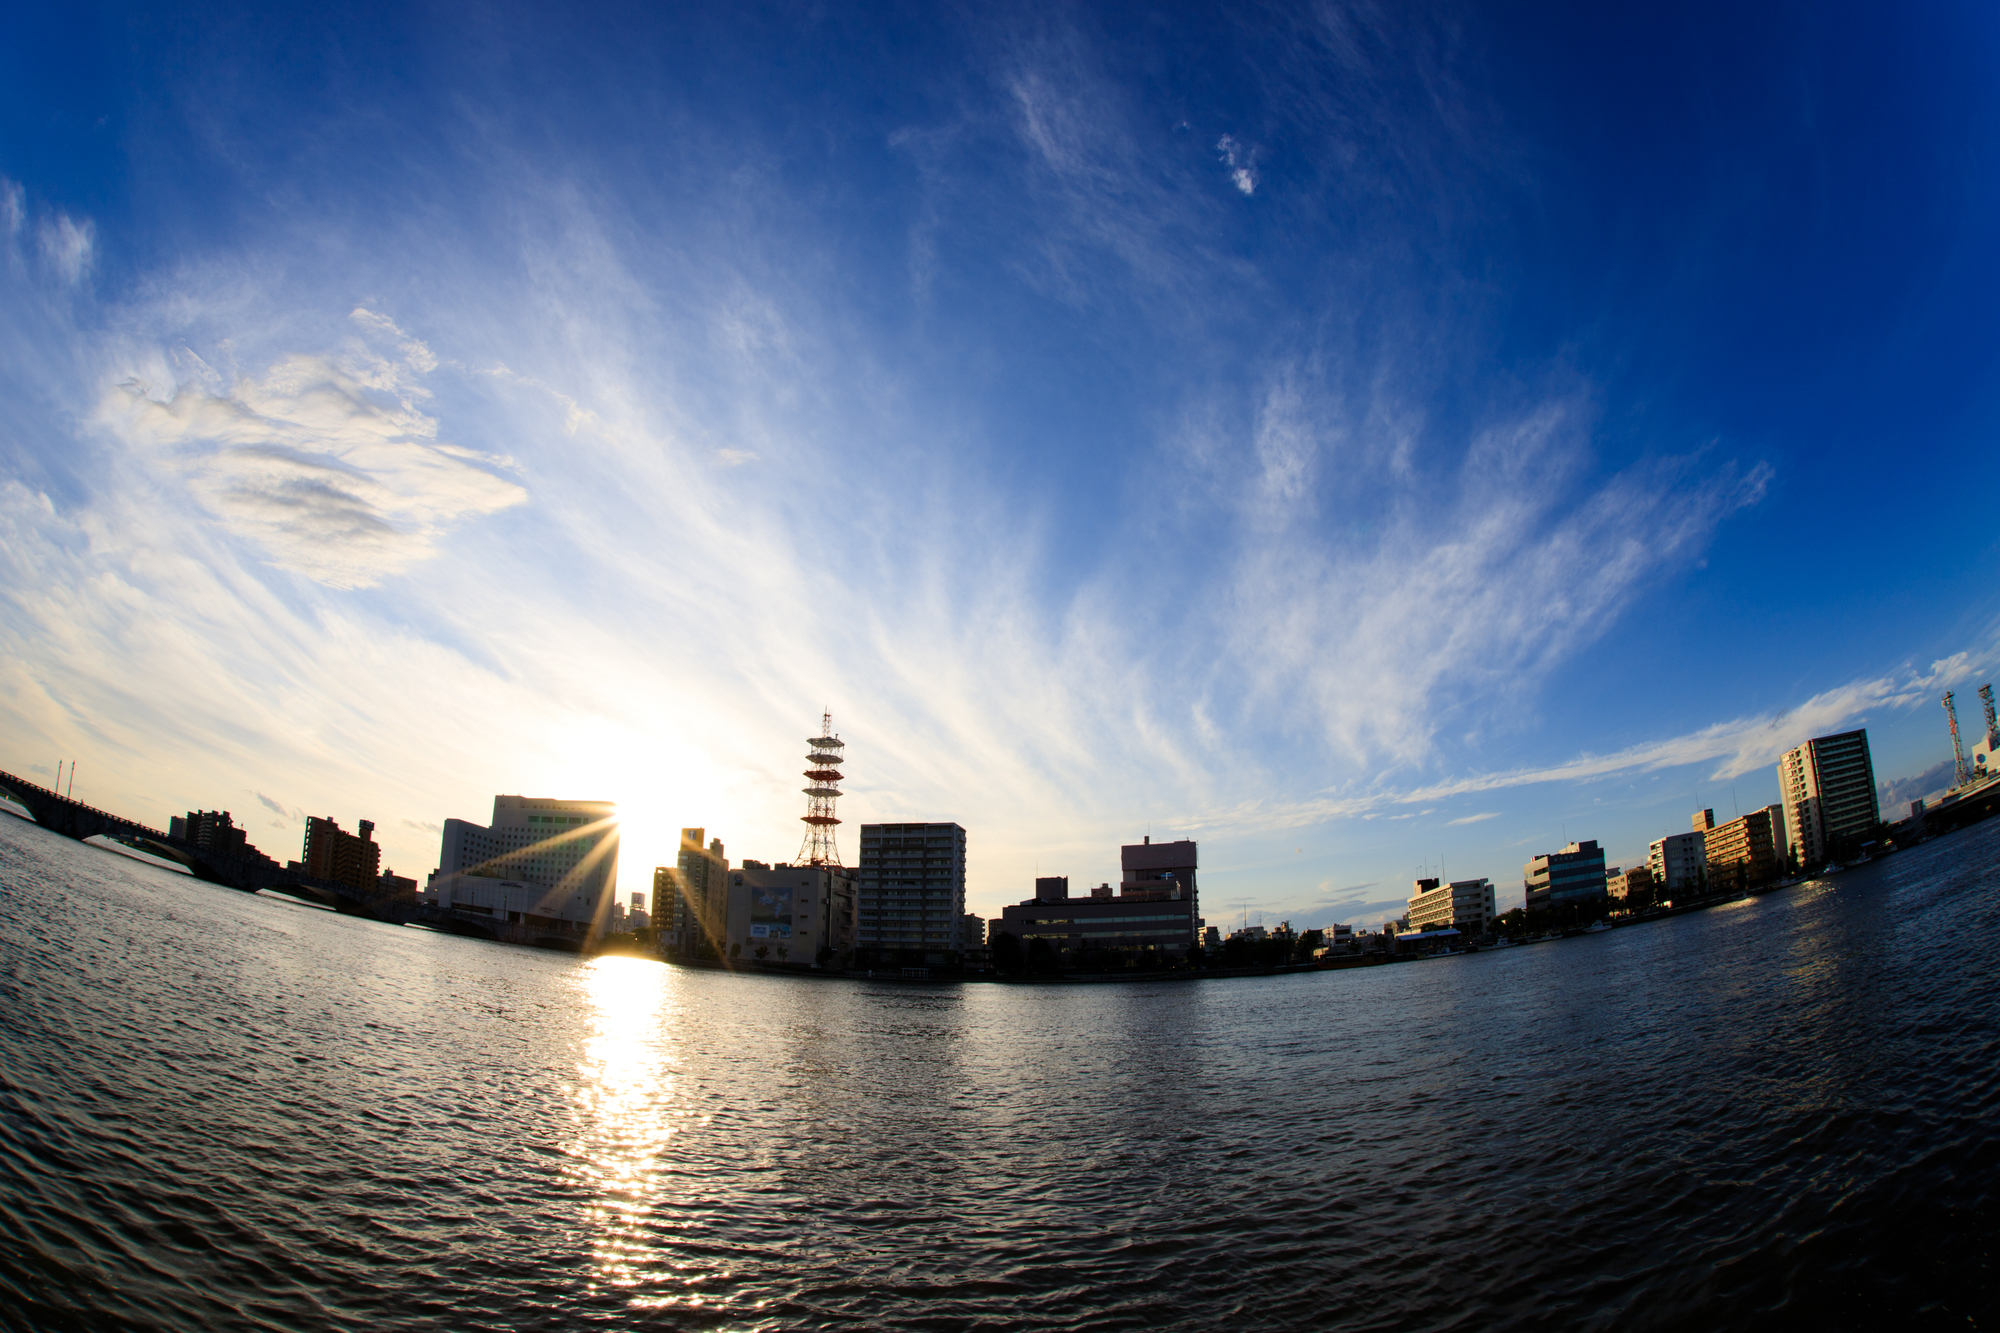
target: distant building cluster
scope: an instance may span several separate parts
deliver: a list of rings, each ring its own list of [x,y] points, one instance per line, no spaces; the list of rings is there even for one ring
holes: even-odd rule
[[[831,716],[825,715],[820,735],[807,741],[806,836],[794,860],[772,864],[748,858],[732,866],[722,841],[698,826],[682,829],[676,864],[654,868],[649,935],[654,949],[672,959],[721,965],[879,967],[918,970],[960,968],[967,955],[984,949],[982,922],[965,912],[967,832],[952,822],[862,824],[858,866],[843,865],[835,836],[845,745],[831,730]]]
[[[1690,830],[1652,841],[1645,866],[1606,867],[1604,853],[1593,839],[1571,843],[1560,851],[1533,857],[1523,868],[1524,908],[1530,918],[1549,913],[1566,921],[1618,908],[1633,910],[1736,893],[1859,852],[1878,835],[1881,820],[1866,732],[1859,730],[1813,739],[1783,755],[1777,764],[1781,801],[1718,824],[1712,808],[1695,812]]]
[[[440,913],[499,938],[588,940],[635,931],[663,957],[722,966],[835,967],[918,975],[985,967],[1067,971],[1192,964],[1209,957],[1296,961],[1307,956],[1356,957],[1404,948],[1449,949],[1492,937],[1501,924],[1495,886],[1487,879],[1417,878],[1402,917],[1375,934],[1344,925],[1303,933],[1246,924],[1226,938],[1200,916],[1198,846],[1191,840],[1123,845],[1120,880],[1074,891],[1067,876],[1038,877],[1031,897],[1006,907],[991,923],[965,910],[969,833],[960,823],[934,820],[862,824],[856,866],[842,865],[835,835],[845,749],[826,716],[806,758],[807,833],[792,862],[731,861],[722,840],[701,827],[683,828],[675,863],[654,868],[650,895],[617,904],[617,811],[607,802],[497,795],[489,824],[447,819],[425,899]],[[1857,731],[1808,741],[1779,761],[1782,801],[1718,825],[1711,809],[1696,813],[1691,830],[1654,841],[1644,865],[1611,866],[1597,840],[1580,839],[1523,865],[1523,907],[1528,919],[1571,922],[1735,891],[1773,878],[1871,834],[1880,824],[1866,734]],[[348,835],[328,818],[308,822],[305,865],[311,874],[348,883],[368,880],[379,857],[368,821]],[[184,821],[191,837],[229,839],[228,814],[193,813]]]
[[[1121,879],[1073,891],[1067,875],[1038,876],[1032,894],[989,922],[966,910],[969,833],[957,822],[930,820],[862,824],[856,866],[842,865],[836,837],[845,743],[832,733],[830,714],[807,745],[806,834],[792,862],[731,861],[722,840],[701,827],[682,828],[676,862],[654,868],[650,893],[618,902],[619,815],[612,802],[501,794],[484,825],[453,817],[443,821],[437,867],[423,886],[384,867],[370,819],[348,833],[332,817],[307,817],[301,859],[286,866],[307,885],[333,888],[368,902],[411,900],[447,928],[508,941],[581,948],[621,933],[671,959],[724,966],[839,967],[925,975],[936,969],[1067,971],[1196,964],[1215,959],[1262,964],[1370,957],[1405,947],[1446,951],[1492,937],[1513,916],[1566,928],[1610,914],[1702,901],[1867,853],[1883,827],[1866,731],[1858,730],[1810,739],[1777,761],[1780,801],[1719,824],[1712,809],[1696,811],[1689,830],[1652,841],[1644,865],[1612,866],[1596,839],[1580,839],[1524,863],[1522,912],[1501,916],[1490,879],[1415,879],[1402,916],[1373,933],[1342,924],[1303,933],[1245,923],[1227,936],[1200,916],[1198,844],[1188,839],[1121,846]],[[228,811],[193,811],[171,818],[168,837],[203,855],[276,865],[251,846]],[[1982,690],[1987,732],[1965,759],[1950,694],[1945,696],[1960,781],[1938,806],[2000,781],[2000,737],[1990,685]]]
[[[200,851],[239,855],[247,848],[246,831],[234,824],[230,813],[226,811],[192,811],[184,816],[170,817],[168,830],[170,838],[187,842]]]

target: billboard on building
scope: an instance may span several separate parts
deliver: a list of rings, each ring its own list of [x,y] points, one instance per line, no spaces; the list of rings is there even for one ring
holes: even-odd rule
[[[792,905],[793,891],[790,886],[776,887],[756,887],[751,892],[749,934],[752,939],[788,939],[792,937]]]

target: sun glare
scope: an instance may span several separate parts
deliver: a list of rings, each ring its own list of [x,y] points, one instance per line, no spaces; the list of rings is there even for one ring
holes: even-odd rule
[[[571,1170],[590,1191],[589,1218],[595,1269],[603,1280],[623,1287],[643,1281],[651,1251],[646,1241],[646,1223],[657,1196],[660,1156],[677,1127],[675,1079],[666,1034],[671,1031],[672,983],[669,970],[652,961],[604,955],[581,967],[578,984],[588,1002],[591,1030],[583,1046],[572,1092],[579,1138],[570,1148]]]

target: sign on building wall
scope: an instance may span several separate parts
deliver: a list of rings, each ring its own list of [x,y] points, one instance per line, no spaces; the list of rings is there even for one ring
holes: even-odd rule
[[[754,939],[789,939],[792,935],[792,904],[793,890],[788,887],[759,887],[752,890],[750,909],[750,937]]]

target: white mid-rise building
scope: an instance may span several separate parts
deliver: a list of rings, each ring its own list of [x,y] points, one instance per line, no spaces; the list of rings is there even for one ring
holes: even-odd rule
[[[616,803],[496,795],[491,825],[481,826],[457,818],[444,821],[439,868],[432,875],[429,890],[441,907],[491,919],[495,926],[523,926],[585,936],[604,933],[616,908],[619,830]]]
[[[1408,901],[1407,921],[1413,930],[1454,929],[1467,934],[1485,934],[1497,916],[1495,890],[1487,878],[1444,883],[1431,878],[1415,880],[1413,893]]]
[[[1682,891],[1692,892],[1699,888],[1706,863],[1706,832],[1700,829],[1671,835],[1650,844],[1648,865],[1658,896],[1669,900]]]
[[[855,944],[856,896],[853,872],[839,867],[778,865],[769,867],[749,861],[728,873],[725,957],[732,960],[819,964],[850,953]]]

